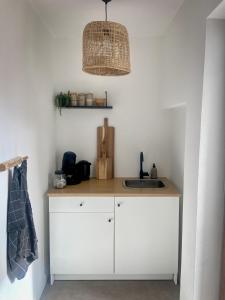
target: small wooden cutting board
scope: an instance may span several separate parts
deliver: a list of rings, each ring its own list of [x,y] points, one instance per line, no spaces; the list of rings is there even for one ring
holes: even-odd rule
[[[111,179],[113,178],[112,173],[113,175],[112,169],[113,165],[112,162],[112,158],[98,158],[96,162],[96,178],[99,179]]]

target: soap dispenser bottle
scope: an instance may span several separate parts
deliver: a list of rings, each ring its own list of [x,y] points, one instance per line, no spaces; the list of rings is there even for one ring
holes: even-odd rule
[[[157,179],[158,178],[157,173],[157,169],[155,164],[154,162],[150,173],[151,179]]]

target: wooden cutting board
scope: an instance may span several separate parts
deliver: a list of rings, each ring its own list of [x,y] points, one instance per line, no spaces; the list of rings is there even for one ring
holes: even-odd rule
[[[114,127],[109,127],[108,124],[108,120],[106,117],[104,120],[104,125],[100,127],[97,128],[97,150],[96,171],[96,178],[99,179],[112,179],[114,176],[114,141],[115,131]]]

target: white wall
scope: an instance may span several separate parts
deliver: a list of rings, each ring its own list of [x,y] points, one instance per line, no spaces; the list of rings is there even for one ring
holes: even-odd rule
[[[169,176],[170,162],[169,153],[170,145],[169,141],[170,137],[169,114],[168,112],[161,110],[159,101],[160,79],[160,62],[161,38],[132,38],[130,42],[131,44],[131,53],[132,71],[130,75],[122,77],[112,77],[112,78],[89,75],[82,72],[82,32],[78,32],[77,38],[71,39],[55,39],[54,47],[55,69],[55,92],[71,90],[72,91],[94,92],[98,96],[104,96],[104,91],[108,89],[110,102],[114,107],[112,111],[100,110],[73,110],[63,111],[62,118],[57,114],[57,149],[58,165],[60,168],[63,153],[67,150],[74,151],[78,156],[78,160],[85,159],[93,163],[96,158],[96,128],[102,124],[104,117],[108,117],[111,125],[115,126],[116,130],[115,153],[115,172],[116,176],[138,176],[139,168],[139,152],[143,151],[145,155],[145,170],[149,172],[152,162],[156,162],[161,176]]]
[[[0,173],[0,203],[1,207],[0,214],[0,300],[38,300],[46,282],[48,271],[47,259],[48,255],[48,249],[46,208],[47,204],[46,193],[48,186],[48,172],[53,169],[55,152],[53,131],[54,127],[54,111],[52,103],[53,95],[53,88],[51,80],[50,47],[50,37],[32,11],[29,4],[23,0],[0,0],[0,38],[1,42],[0,53],[0,138],[1,142],[0,151],[0,158],[1,162],[19,155],[28,155],[28,186],[31,200],[38,239],[39,259],[32,264],[25,278],[21,281],[16,280],[12,282],[8,279],[6,260],[6,230],[8,179],[8,172]]]
[[[163,70],[162,106],[168,108],[185,103],[187,108],[185,151],[184,184],[183,232],[181,287],[181,300],[190,300],[194,299],[194,291],[196,287],[195,275],[196,235],[197,209],[198,179],[199,150],[201,109],[204,62],[206,25],[206,18],[219,3],[219,0],[185,0],[182,6],[166,34],[163,47],[163,56],[164,72]]]
[[[186,117],[186,110],[185,106],[180,106],[182,107],[177,107],[170,110],[169,110],[171,118],[171,135],[170,139],[171,147],[171,158],[170,177],[180,192],[181,193],[183,193],[183,188],[184,162],[185,140]]]
[[[221,261],[224,225],[224,206],[225,194],[224,192],[225,176],[225,89],[224,85],[225,81],[225,20],[208,20],[207,25],[206,54],[205,64],[202,111],[200,151],[199,180],[198,210],[197,215],[197,237],[196,284],[195,299],[202,299],[206,300],[219,299],[219,293],[221,266]]]

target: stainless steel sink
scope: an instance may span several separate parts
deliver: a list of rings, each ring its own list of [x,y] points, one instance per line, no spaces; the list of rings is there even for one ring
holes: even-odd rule
[[[161,180],[157,179],[126,179],[128,180],[124,180],[124,186],[128,188],[161,188],[165,187],[165,185]]]

